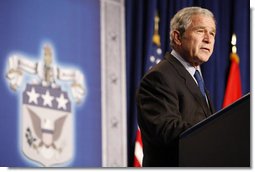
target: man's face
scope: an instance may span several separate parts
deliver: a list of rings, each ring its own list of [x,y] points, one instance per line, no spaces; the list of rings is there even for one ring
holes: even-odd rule
[[[180,47],[182,57],[186,59],[191,65],[196,66],[208,61],[213,51],[215,40],[216,28],[214,20],[210,17],[202,15],[195,15],[191,18],[192,22],[191,23],[184,33],[180,40]]]

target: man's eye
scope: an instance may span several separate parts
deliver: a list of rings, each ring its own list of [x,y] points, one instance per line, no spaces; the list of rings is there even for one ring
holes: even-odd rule
[[[214,34],[216,33],[212,32],[209,34],[212,35],[214,37],[216,35]]]
[[[197,30],[198,33],[203,33],[205,31],[202,29]]]

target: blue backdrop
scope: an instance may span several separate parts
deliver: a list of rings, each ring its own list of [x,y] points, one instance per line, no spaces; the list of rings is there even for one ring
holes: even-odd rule
[[[100,67],[100,15],[99,10],[100,4],[99,0],[63,0],[59,1],[45,0],[21,0],[0,0],[0,62],[1,68],[0,91],[1,89],[0,108],[0,166],[36,166],[36,164],[30,162],[23,155],[19,146],[19,137],[20,125],[19,120],[20,114],[19,105],[20,101],[19,96],[23,90],[19,90],[15,93],[8,87],[5,76],[8,55],[13,52],[19,52],[28,55],[38,62],[41,58],[41,46],[44,41],[50,41],[54,47],[56,57],[57,65],[65,67],[74,67],[78,69],[85,75],[87,94],[85,101],[80,106],[74,105],[75,125],[74,129],[75,137],[75,151],[73,161],[68,165],[78,167],[101,167],[101,96]]]
[[[134,149],[134,145],[137,127],[137,121],[135,97],[135,91],[137,88],[142,77],[146,71],[146,63],[152,49],[152,40],[154,21],[154,17],[157,10],[160,18],[159,29],[159,33],[161,37],[161,47],[164,55],[165,51],[170,51],[169,40],[169,30],[170,20],[177,11],[184,7],[191,6],[199,6],[210,9],[214,13],[217,23],[217,32],[214,52],[209,61],[201,66],[206,87],[209,91],[217,111],[221,110],[225,91],[226,83],[230,65],[230,60],[229,56],[231,52],[231,37],[234,32],[237,36],[237,52],[240,58],[241,77],[243,94],[249,93],[250,89],[250,35],[249,0],[164,0],[126,0],[126,27],[127,71],[128,119],[128,139],[129,143],[128,152],[128,162],[129,166],[133,166]]]

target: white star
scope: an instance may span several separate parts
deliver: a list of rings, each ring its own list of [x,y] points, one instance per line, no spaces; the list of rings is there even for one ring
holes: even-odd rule
[[[155,57],[154,56],[150,56],[150,62],[154,63],[153,62],[155,61]]]
[[[46,94],[42,95],[43,100],[44,100],[43,104],[44,106],[49,105],[49,107],[52,107],[52,101],[54,98],[54,97],[50,95],[49,91],[47,89]]]
[[[156,61],[156,65],[157,64],[162,60],[158,58]]]
[[[161,48],[157,48],[157,50],[156,51],[159,56],[160,54],[161,56],[162,52]]]
[[[58,103],[58,109],[62,108],[61,107],[65,110],[66,109],[66,105],[68,102],[68,100],[64,98],[64,96],[62,93],[61,96],[58,98],[56,98]]]
[[[29,103],[35,102],[33,103],[38,104],[37,99],[39,96],[39,94],[35,92],[34,88],[32,88],[30,92],[27,92],[27,94],[29,97]]]

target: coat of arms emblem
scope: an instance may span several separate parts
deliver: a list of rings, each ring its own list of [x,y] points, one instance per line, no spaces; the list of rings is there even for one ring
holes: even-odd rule
[[[31,160],[39,163],[45,166],[53,166],[69,162],[72,158],[74,153],[73,126],[74,117],[72,109],[72,101],[79,103],[83,100],[85,95],[84,78],[83,74],[79,70],[73,69],[64,69],[53,65],[53,55],[52,46],[49,44],[45,44],[43,48],[43,62],[34,62],[30,59],[18,54],[14,54],[9,58],[6,77],[11,89],[15,91],[21,86],[24,75],[25,72],[37,76],[31,83],[26,83],[25,88],[22,94],[21,116],[20,120],[21,124],[21,135],[22,151],[27,158]],[[62,89],[63,81],[69,81],[66,83],[70,83],[70,90],[66,90]],[[68,95],[70,91],[72,95]]]

